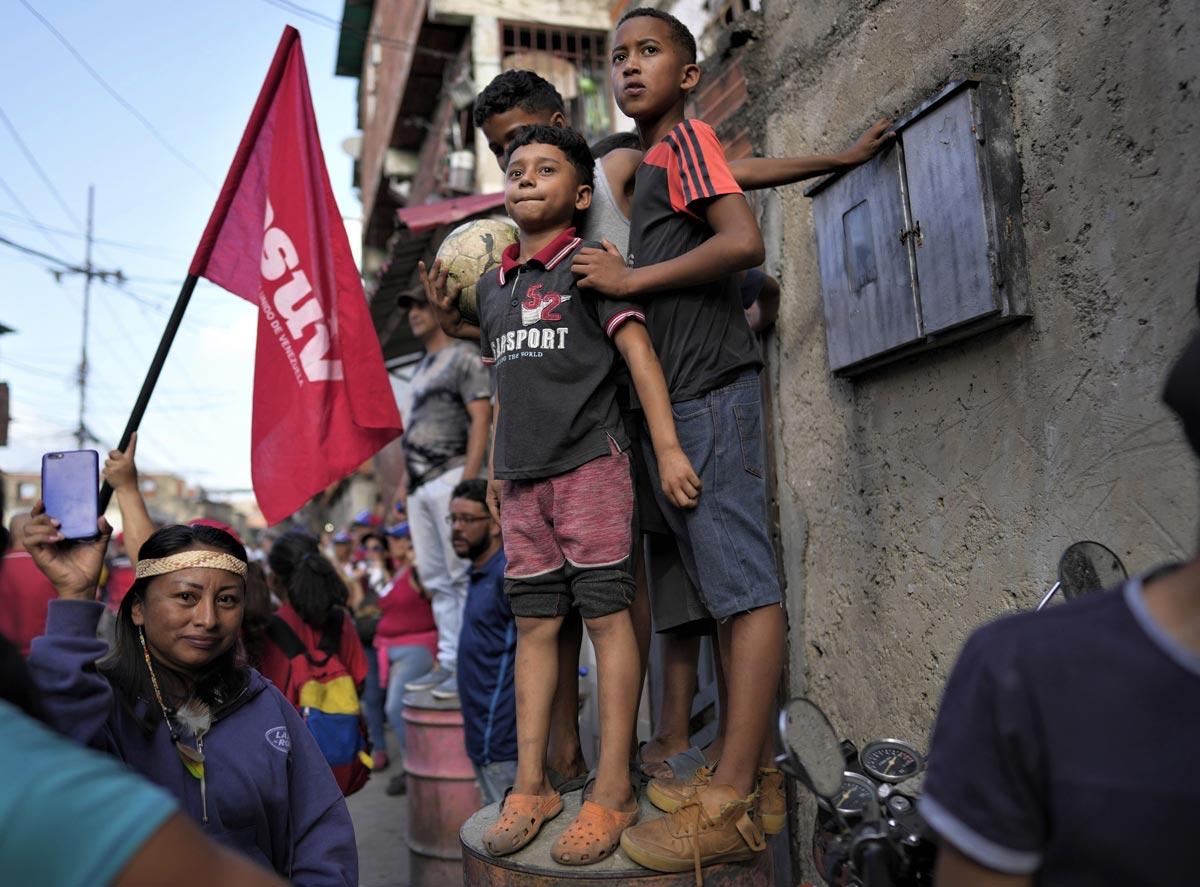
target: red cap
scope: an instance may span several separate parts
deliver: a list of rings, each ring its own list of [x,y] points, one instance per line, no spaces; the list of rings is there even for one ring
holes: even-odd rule
[[[229,534],[240,544],[242,544],[240,537],[229,525],[213,519],[205,518],[198,518],[190,521],[188,526],[205,526],[221,530]]]

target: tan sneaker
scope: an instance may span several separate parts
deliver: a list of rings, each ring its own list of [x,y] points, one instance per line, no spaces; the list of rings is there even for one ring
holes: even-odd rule
[[[775,835],[782,833],[786,829],[787,805],[784,776],[782,772],[775,768],[760,768],[758,772],[757,793],[758,797],[757,802],[758,818],[765,835]]]
[[[694,867],[697,883],[701,883],[701,867],[712,864],[750,860],[767,847],[762,830],[752,817],[754,796],[740,797],[732,785],[708,785],[696,787],[692,795],[673,812],[628,829],[622,834],[621,847],[630,858],[642,866],[661,872],[682,872]]]
[[[696,787],[710,784],[714,767],[710,766],[702,766],[688,779],[670,778],[654,778],[647,785],[645,791],[647,799],[659,809],[665,812],[673,812],[692,795]]]

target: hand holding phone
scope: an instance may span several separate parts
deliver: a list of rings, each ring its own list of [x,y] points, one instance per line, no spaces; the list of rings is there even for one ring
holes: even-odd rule
[[[98,453],[93,450],[45,453],[42,458],[42,500],[47,514],[58,523],[63,536],[68,540],[92,539],[97,536],[98,504]]]
[[[38,567],[54,585],[60,598],[94,600],[112,528],[104,518],[100,518],[94,530],[92,540],[76,544],[61,545],[65,540],[56,522],[46,512],[43,502],[39,500],[32,510],[32,518],[25,526],[23,533],[24,546]]]

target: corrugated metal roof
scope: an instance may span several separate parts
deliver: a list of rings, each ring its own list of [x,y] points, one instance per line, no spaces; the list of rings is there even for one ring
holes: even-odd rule
[[[418,206],[401,208],[397,210],[398,217],[410,230],[416,233],[456,222],[474,215],[482,213],[503,205],[504,199],[503,191],[488,194],[464,196]]]

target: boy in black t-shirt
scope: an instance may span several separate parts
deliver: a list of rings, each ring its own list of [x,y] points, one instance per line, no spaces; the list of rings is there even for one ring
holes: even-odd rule
[[[569,266],[583,244],[571,223],[591,202],[592,160],[585,141],[571,129],[535,125],[511,141],[506,170],[505,205],[520,230],[520,242],[505,250],[501,266],[483,277],[477,287],[483,362],[496,366],[496,395],[488,503],[502,526],[508,559],[505,586],[518,627],[516,678],[518,741],[518,774],[496,822],[485,831],[484,846],[495,855],[515,852],[535,837],[542,823],[562,811],[562,799],[549,783],[545,760],[557,671],[558,636],[565,614],[578,607],[595,646],[599,679],[600,753],[593,793],[551,853],[562,864],[588,864],[613,853],[623,830],[636,821],[638,805],[627,774],[628,740],[633,730],[639,678],[639,658],[629,611],[634,591],[629,562],[632,491],[627,438],[620,422],[612,373],[618,350],[626,362],[644,408],[667,495],[674,505],[686,508],[699,494],[699,482],[675,435],[665,383],[637,306],[578,293]]]
[[[646,307],[647,326],[664,369],[681,446],[699,473],[703,490],[694,509],[686,511],[659,501],[707,609],[717,620],[729,701],[724,748],[716,770],[702,769],[690,785],[673,786],[678,805],[668,816],[626,830],[621,843],[627,854],[642,865],[661,871],[681,871],[699,865],[748,859],[766,848],[758,808],[760,767],[772,764],[767,740],[781,668],[786,627],[772,546],[766,528],[758,349],[743,313],[734,272],[760,264],[764,250],[759,229],[710,126],[684,117],[686,97],[699,81],[694,38],[677,19],[656,9],[638,8],[619,20],[612,51],[612,83],[621,110],[635,120],[646,153],[635,175],[628,264],[615,248],[581,250],[572,265],[582,287],[614,297],[639,299]],[[777,777],[763,777],[763,799],[778,807]]]

